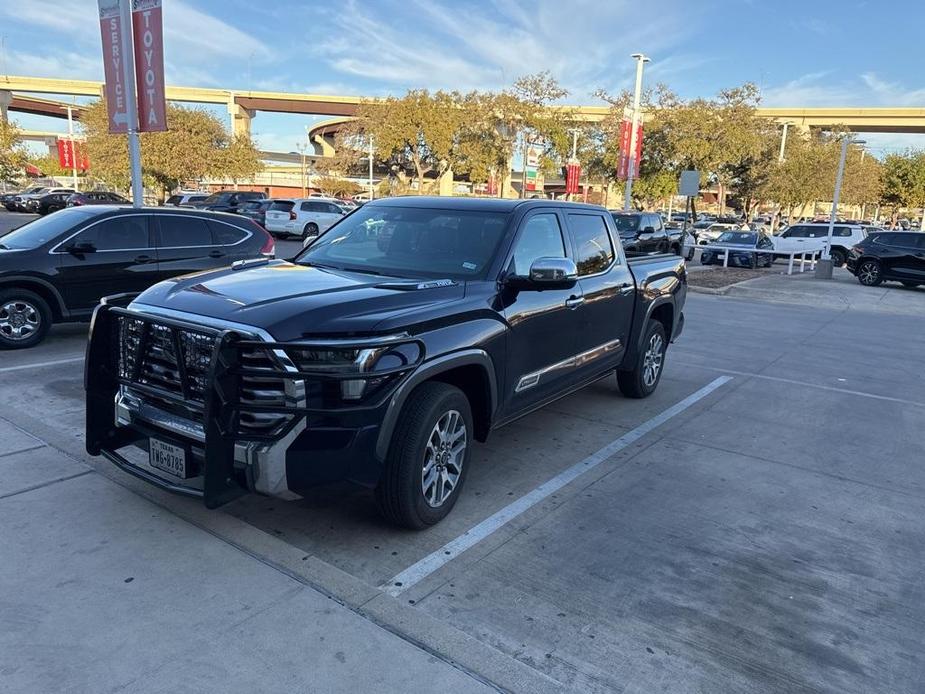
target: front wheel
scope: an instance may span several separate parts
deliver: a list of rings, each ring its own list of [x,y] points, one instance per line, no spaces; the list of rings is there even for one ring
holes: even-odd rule
[[[43,340],[50,327],[52,319],[51,311],[46,302],[39,296],[27,290],[10,289],[0,291],[0,349],[21,349],[35,346]]]
[[[445,383],[427,382],[416,388],[409,397],[402,410],[397,427],[393,434],[383,472],[375,493],[377,504],[383,516],[394,524],[411,529],[422,529],[435,524],[448,515],[458,498],[467,473],[474,428],[469,400],[461,390]]]
[[[834,267],[842,267],[846,262],[846,252],[838,248],[833,248],[830,253],[830,257],[832,261]]]
[[[658,321],[649,319],[643,341],[643,345],[631,370],[617,370],[617,379],[620,390],[624,396],[632,398],[645,398],[652,394],[656,389],[662,374],[667,346],[667,337],[664,326]]]
[[[875,260],[865,260],[859,266],[857,272],[857,278],[862,285],[869,286],[877,286],[883,282],[882,273],[879,262]]]

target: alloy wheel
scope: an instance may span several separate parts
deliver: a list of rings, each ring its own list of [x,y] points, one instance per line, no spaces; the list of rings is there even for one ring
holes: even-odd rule
[[[663,348],[664,344],[661,335],[655,334],[651,336],[647,350],[644,356],[643,373],[643,381],[647,387],[652,388],[657,380],[663,361]]]
[[[439,418],[427,440],[421,476],[422,491],[427,504],[434,508],[440,507],[455,491],[459,483],[467,445],[467,434],[465,421],[458,410],[450,410]]]
[[[29,339],[38,331],[41,325],[41,315],[37,307],[27,301],[19,299],[13,299],[0,306],[0,336],[12,341],[21,341]]]
[[[872,261],[867,261],[861,265],[858,271],[858,278],[863,285],[871,285],[876,283],[879,278],[880,273],[880,269],[878,264]]]

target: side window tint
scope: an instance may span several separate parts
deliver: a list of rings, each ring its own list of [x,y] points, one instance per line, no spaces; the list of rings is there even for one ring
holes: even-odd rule
[[[925,233],[919,232],[913,235],[913,242],[914,246],[920,250],[925,250]]]
[[[844,226],[836,226],[833,230],[833,236],[842,237],[849,237],[852,235],[852,231],[850,227]]]
[[[580,276],[590,275],[605,270],[612,262],[615,255],[610,237],[604,219],[600,215],[584,214],[569,214],[569,222],[572,232],[575,247],[577,268]]]
[[[205,219],[189,216],[162,215],[158,217],[160,228],[160,246],[166,248],[177,247],[208,246],[212,245],[212,234]]]
[[[514,275],[521,276],[527,276],[532,264],[536,259],[546,257],[565,257],[564,245],[560,226],[556,215],[551,213],[535,214],[527,220],[519,236],[515,247],[511,270]]]
[[[175,195],[170,197],[166,200],[165,204],[172,205],[176,205],[177,203],[178,205],[181,200],[181,196]]]
[[[300,206],[300,210],[303,211],[311,211],[311,203],[307,202],[302,202]]]
[[[214,245],[232,245],[244,239],[247,233],[244,230],[225,223],[210,221],[209,226],[212,232],[212,237]]]
[[[112,218],[98,223],[80,234],[74,241],[79,242],[91,242],[98,251],[135,250],[149,248],[148,230],[146,218],[139,215]]]

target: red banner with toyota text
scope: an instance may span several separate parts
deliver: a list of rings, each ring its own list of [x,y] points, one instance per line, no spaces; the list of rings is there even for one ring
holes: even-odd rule
[[[82,142],[72,140],[58,139],[57,144],[58,157],[60,166],[69,171],[75,168],[80,171],[86,171],[89,167],[89,161]]]
[[[162,10],[161,0],[133,0],[132,16],[139,128],[139,132],[155,132],[167,130],[166,100],[165,95]]]
[[[574,194],[579,192],[580,184],[581,166],[577,163],[568,163],[566,169],[566,181],[565,190],[566,194]]]

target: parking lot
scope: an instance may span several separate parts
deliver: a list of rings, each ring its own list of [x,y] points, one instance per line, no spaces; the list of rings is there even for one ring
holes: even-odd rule
[[[447,679],[413,691],[461,690],[464,685],[520,691],[745,691],[916,692],[925,678],[925,516],[921,513],[925,490],[925,334],[920,313],[821,308],[722,296],[689,295],[684,334],[669,352],[661,387],[649,400],[622,399],[612,379],[604,380],[498,431],[476,451],[464,494],[448,519],[418,534],[385,527],[368,492],[347,487],[324,488],[294,503],[250,495],[214,512],[142,485],[82,450],[84,325],[56,325],[45,343],[31,350],[0,353],[0,428],[28,441],[0,451],[0,470],[23,483],[0,485],[0,510],[30,504],[53,515],[52,493],[81,506],[95,543],[115,542],[127,526],[86,519],[133,510],[171,519],[165,531],[179,545],[188,528],[204,530],[241,556],[325,595],[430,657],[453,666]],[[8,537],[1,542],[23,571],[0,573],[0,588],[37,570],[66,573],[70,554],[54,533],[67,533],[50,520],[27,548]],[[216,580],[231,600],[246,589],[206,575],[157,608],[167,615],[216,597]],[[41,470],[47,450],[63,454],[74,469]],[[181,637],[190,626],[178,619],[158,628]],[[292,605],[287,618],[313,621],[316,613]],[[63,667],[61,690],[82,691]],[[287,258],[298,244],[282,242],[276,255]],[[39,666],[47,654],[38,646],[28,657]],[[147,537],[135,519],[131,528],[140,544]],[[137,605],[127,601],[122,618],[131,620]],[[0,647],[11,649],[15,634],[0,637]],[[116,481],[91,487],[88,477]],[[75,629],[62,612],[63,629]]]

